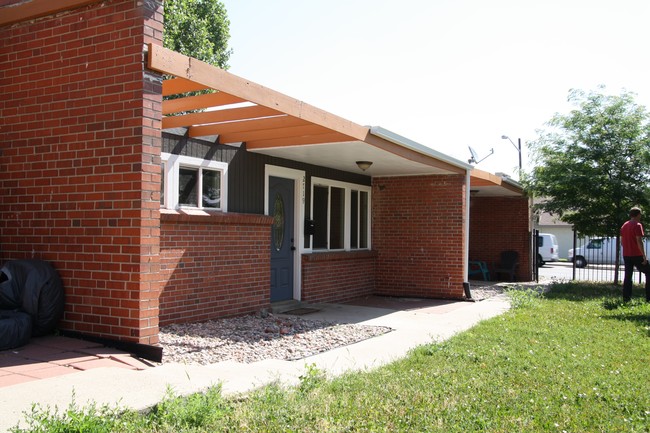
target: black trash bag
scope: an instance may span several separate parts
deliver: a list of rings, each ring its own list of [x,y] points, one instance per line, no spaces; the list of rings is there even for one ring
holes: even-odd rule
[[[18,286],[11,281],[9,276],[4,271],[4,267],[0,269],[0,309],[8,310],[12,310],[20,308],[22,303],[22,296]]]
[[[52,332],[63,315],[64,307],[64,291],[62,282],[56,270],[47,262],[40,260],[34,259],[30,260],[16,260],[7,262],[0,271],[5,274],[8,280],[2,283],[2,298],[8,298],[8,302],[15,302],[17,293],[20,297],[19,308],[31,316],[32,320],[32,336],[42,336]],[[6,283],[12,286],[9,288],[5,288]]]
[[[4,310],[0,310],[0,351],[16,348],[27,344],[32,334],[32,318],[26,313],[16,311]]]

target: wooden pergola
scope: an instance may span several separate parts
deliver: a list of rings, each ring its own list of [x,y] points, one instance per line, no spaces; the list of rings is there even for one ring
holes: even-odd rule
[[[163,100],[162,129],[185,128],[189,137],[215,137],[220,144],[246,143],[246,150],[284,157],[298,157],[303,155],[307,162],[318,164],[326,160],[325,154],[348,152],[359,152],[359,159],[385,159],[386,166],[394,167],[393,171],[383,171],[388,175],[411,174],[416,170],[429,174],[464,174],[470,169],[470,184],[473,191],[484,195],[509,196],[522,195],[523,190],[516,182],[471,167],[424,147],[410,146],[403,137],[395,140],[374,133],[373,128],[360,125],[200,61],[154,44],[149,44],[148,68],[173,77],[163,81],[163,96],[176,98]],[[210,89],[212,93],[190,96],[186,93]]]
[[[154,44],[149,44],[148,68],[173,77],[163,81],[163,96],[179,95],[174,99],[164,99],[162,110],[164,117],[162,123],[162,130],[181,127],[186,128],[189,137],[218,136],[217,141],[222,144],[245,142],[247,151],[274,152],[282,153],[282,149],[315,146],[311,150],[313,162],[317,162],[319,153],[332,149],[330,145],[341,144],[351,148],[360,144],[382,153],[389,158],[398,158],[420,166],[422,172],[438,174],[465,173],[467,168],[450,160],[439,159],[426,150],[411,148],[373,134],[370,127],[360,125],[260,85],[231,74],[219,68]],[[215,92],[194,96],[186,96],[185,93],[208,89]],[[315,145],[325,145],[318,151]]]

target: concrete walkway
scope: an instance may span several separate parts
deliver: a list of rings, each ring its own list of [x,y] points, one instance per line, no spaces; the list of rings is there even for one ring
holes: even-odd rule
[[[212,385],[221,384],[225,396],[246,392],[275,380],[288,384],[297,384],[307,365],[314,365],[331,376],[353,371],[372,369],[403,357],[412,349],[420,345],[443,340],[470,328],[482,320],[497,316],[509,308],[506,295],[499,295],[479,302],[459,302],[428,300],[415,301],[406,299],[389,302],[366,302],[361,305],[339,304],[321,304],[316,306],[320,311],[302,317],[308,319],[391,327],[394,331],[383,335],[296,361],[268,360],[247,364],[228,361],[206,366],[175,364],[167,364],[141,370],[111,367],[101,367],[66,375],[41,379],[0,388],[0,433],[19,424],[25,428],[24,413],[30,411],[33,403],[46,407],[64,409],[73,401],[81,408],[91,402],[141,410],[151,407],[161,401],[169,388],[177,395],[184,395],[204,390]]]

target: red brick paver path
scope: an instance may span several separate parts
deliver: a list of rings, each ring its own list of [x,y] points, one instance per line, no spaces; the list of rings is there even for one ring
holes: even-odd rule
[[[108,367],[124,368],[136,370],[143,370],[151,366],[128,353],[103,346],[96,343],[60,336],[33,337],[26,346],[0,352],[0,388],[36,380],[76,373],[93,368]]]

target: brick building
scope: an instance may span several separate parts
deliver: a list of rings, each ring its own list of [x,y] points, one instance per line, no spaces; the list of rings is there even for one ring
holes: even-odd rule
[[[469,256],[495,263],[501,250],[516,249],[520,254],[519,280],[530,279],[530,222],[528,201],[518,184],[474,169],[466,164],[379,127],[364,127],[218,69],[162,48],[162,5],[160,1],[112,0],[19,1],[0,0],[0,116],[0,261],[37,257],[52,262],[65,282],[66,306],[62,329],[90,335],[145,344],[157,344],[159,326],[180,321],[195,321],[259,311],[276,301],[339,302],[370,294],[463,299]],[[207,88],[218,91],[211,94],[163,101],[163,96]],[[211,108],[204,112],[165,116],[198,108]],[[162,73],[173,76],[163,83]]]

